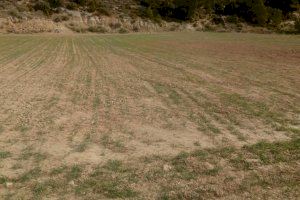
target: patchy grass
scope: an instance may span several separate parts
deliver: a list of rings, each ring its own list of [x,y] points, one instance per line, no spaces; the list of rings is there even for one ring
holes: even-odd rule
[[[41,173],[42,172],[40,168],[36,167],[36,168],[30,170],[22,174],[17,180],[17,181],[22,183],[25,182],[32,181],[32,179],[35,179],[39,177]]]
[[[98,167],[90,176],[78,184],[80,185],[75,189],[77,194],[81,195],[103,196],[107,198],[130,198],[135,197],[139,194],[131,188],[130,184],[132,184],[135,180],[134,176],[134,172],[130,168],[123,166],[121,162],[116,160],[109,160],[106,165],[102,167]]]
[[[104,35],[4,35],[0,36],[0,139],[1,143],[0,162],[0,199],[21,199],[25,196],[29,199],[252,199],[294,199],[298,197],[299,129],[299,64],[300,41],[298,36],[242,34],[230,33],[183,33]]]
[[[4,159],[8,158],[12,156],[11,152],[5,151],[0,151],[0,159]]]
[[[55,168],[51,170],[50,175],[55,176],[63,173],[67,170],[67,166],[62,166]]]
[[[268,142],[260,142],[254,145],[249,147],[245,147],[245,149],[255,155],[265,164],[269,164],[273,163],[282,162],[296,161],[300,159],[300,139],[295,139],[295,140],[283,142],[270,143]]]
[[[67,180],[74,180],[80,178],[81,175],[83,171],[83,167],[78,165],[75,165],[73,166],[69,169],[68,170],[65,176]]]
[[[144,158],[144,162],[129,161],[125,163],[119,160],[109,160],[106,163],[95,168],[89,169],[85,166],[73,165],[75,166],[62,166],[51,170],[49,173],[43,172],[39,168],[35,168],[26,172],[13,181],[20,184],[29,183],[33,197],[40,198],[55,194],[63,195],[67,194],[71,195],[75,195],[79,198],[89,198],[93,199],[102,198],[144,198],[143,193],[134,186],[143,184],[143,186],[150,187],[155,183],[157,190],[158,199],[168,199],[181,198],[185,199],[196,198],[215,198],[220,197],[220,192],[224,195],[229,197],[233,193],[238,196],[251,197],[244,194],[251,194],[253,187],[257,188],[259,194],[269,188],[280,188],[284,187],[284,193],[278,195],[285,195],[287,192],[292,194],[297,191],[297,164],[299,152],[299,138],[295,140],[271,143],[263,142],[257,144],[245,146],[241,149],[228,147],[218,149],[214,148],[205,149],[201,149],[191,152],[182,152],[174,157],[168,157],[154,156]],[[3,176],[0,180],[1,185],[11,180]],[[288,167],[288,170],[280,173],[280,167]],[[37,181],[37,177],[43,177],[43,181]],[[237,179],[242,173],[244,175],[241,180]],[[286,160],[281,156],[285,154]],[[75,181],[71,185],[69,181]]]
[[[111,136],[107,134],[105,135],[101,138],[101,144],[106,148],[116,152],[122,152],[126,151],[126,148],[123,142],[119,140],[114,140],[110,137]]]
[[[22,125],[17,125],[15,128],[15,130],[21,132],[22,133],[26,133],[30,128],[26,125],[20,124]]]

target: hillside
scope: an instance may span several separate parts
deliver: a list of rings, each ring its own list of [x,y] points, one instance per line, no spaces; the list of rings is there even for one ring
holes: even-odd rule
[[[76,32],[83,33],[87,32],[110,33],[145,32],[172,31],[192,30],[197,31],[219,31],[256,32],[266,33],[273,32],[296,33],[300,30],[299,0],[285,0],[280,2],[273,0],[257,0],[253,1],[243,0],[230,1],[224,0],[211,1],[203,0],[190,0],[186,1],[178,0],[37,0],[2,0],[0,3],[0,32],[9,33],[29,33],[52,32],[60,33],[69,32]]]

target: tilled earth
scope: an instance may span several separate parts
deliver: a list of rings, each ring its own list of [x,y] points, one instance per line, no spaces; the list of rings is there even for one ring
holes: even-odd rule
[[[100,199],[114,198],[145,199],[231,199],[250,198],[293,199],[299,197],[299,177],[300,121],[300,36],[221,33],[162,33],[164,34],[97,35],[0,35],[0,198],[15,199]]]

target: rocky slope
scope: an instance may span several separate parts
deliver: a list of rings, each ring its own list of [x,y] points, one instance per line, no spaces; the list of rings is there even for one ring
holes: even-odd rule
[[[182,22],[167,21],[161,20],[157,22],[141,16],[140,11],[146,9],[134,0],[103,0],[101,5],[105,5],[100,12],[92,12],[85,7],[81,7],[70,9],[66,6],[53,9],[50,14],[46,14],[39,10],[35,10],[31,1],[27,0],[13,1],[3,0],[0,4],[0,33],[43,33],[47,32],[54,33],[85,33],[89,32],[98,33],[117,33],[140,32],[182,31],[218,31],[222,32],[227,31],[250,32],[268,33],[272,30],[260,27],[254,27],[242,22],[236,23],[232,23],[227,16],[219,16],[205,15],[200,19],[192,21]],[[295,32],[295,21],[290,20],[280,24],[277,31],[284,32]],[[299,15],[295,14],[297,19]]]

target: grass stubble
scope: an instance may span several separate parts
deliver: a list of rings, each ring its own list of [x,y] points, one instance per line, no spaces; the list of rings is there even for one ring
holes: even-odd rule
[[[294,199],[299,197],[299,107],[299,48],[300,41],[298,36],[215,33],[163,33],[150,35],[139,34],[116,36],[77,35],[67,36],[0,36],[0,89],[0,199],[43,199],[47,198],[78,199],[225,199],[243,198]]]

